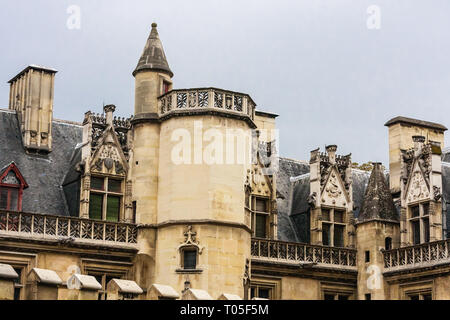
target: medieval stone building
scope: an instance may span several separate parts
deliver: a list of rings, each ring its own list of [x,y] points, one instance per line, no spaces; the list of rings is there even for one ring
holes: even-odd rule
[[[450,295],[445,289],[450,283],[450,248],[447,238],[447,204],[450,199],[450,152],[443,150],[445,126],[400,116],[385,123],[389,131],[389,172],[376,162],[371,172],[354,168],[350,155],[338,155],[336,145],[314,150],[307,162],[278,157],[274,114],[256,110],[256,104],[248,94],[215,88],[173,89],[172,74],[154,23],[133,75],[135,79],[135,114],[129,119],[114,116],[116,105],[104,105],[102,115],[87,111],[79,122],[53,119],[53,101],[56,70],[31,64],[10,80],[9,108],[0,110],[0,299],[399,299],[448,299]]]

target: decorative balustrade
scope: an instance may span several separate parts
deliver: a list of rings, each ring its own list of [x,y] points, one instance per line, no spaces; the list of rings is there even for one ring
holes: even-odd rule
[[[303,263],[308,263],[333,267],[350,268],[356,270],[356,250],[352,249],[330,247],[305,244],[271,240],[259,239],[253,238],[251,241],[251,252],[252,258],[268,261],[290,263],[294,264]]]
[[[137,240],[137,229],[136,225],[123,223],[118,223],[70,217],[17,212],[0,211],[0,234],[13,234],[21,236],[35,236],[45,238],[71,238],[77,240],[112,243],[136,244]]]
[[[450,263],[450,247],[449,243],[450,239],[445,240],[436,241],[423,244],[393,249],[384,252],[384,265],[385,271],[393,271],[412,268],[426,267],[444,263]]]
[[[200,110],[208,108],[212,109],[223,110],[230,112],[249,116],[253,121],[254,117],[255,105],[251,98],[246,94],[229,91],[213,88],[201,88],[197,89],[181,89],[173,90],[159,97],[159,109],[161,116],[176,110]]]

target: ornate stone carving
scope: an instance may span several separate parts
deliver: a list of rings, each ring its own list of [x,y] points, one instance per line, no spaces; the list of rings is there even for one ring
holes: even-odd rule
[[[413,174],[411,178],[409,190],[407,198],[408,201],[411,202],[423,199],[429,197],[429,191],[423,176],[421,172],[417,170]]]
[[[336,176],[334,172],[332,172],[330,177],[329,180],[328,185],[325,190],[327,192],[328,196],[332,198],[336,198],[340,196],[342,193],[338,185],[338,182]]]
[[[102,171],[103,159],[97,159],[97,160],[94,164],[92,168],[98,171]]]
[[[185,240],[183,241],[179,247],[179,248],[183,247],[192,246],[197,247],[199,255],[200,254],[201,254],[203,250],[203,247],[200,247],[200,245],[199,241],[196,240],[197,233],[193,231],[193,229],[192,225],[189,225],[184,233]]]
[[[124,168],[120,161],[115,161],[115,168],[116,174],[121,174],[125,172],[124,169]]]
[[[437,186],[433,186],[433,197],[435,201],[439,201],[440,200],[442,196],[441,192],[440,187]]]
[[[315,209],[316,206],[317,194],[318,193],[314,192],[309,195],[307,201],[308,199],[308,203],[312,209]]]

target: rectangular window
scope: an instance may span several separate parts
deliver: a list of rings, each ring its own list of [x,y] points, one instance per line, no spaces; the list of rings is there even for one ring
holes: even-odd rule
[[[325,293],[324,296],[324,300],[335,300],[335,295],[333,294],[329,294]]]
[[[89,216],[91,219],[104,220],[114,222],[119,221],[123,203],[122,194],[122,186],[123,182],[122,180],[105,177],[91,177],[91,189],[93,190],[90,195]]]
[[[422,205],[423,215],[424,216],[425,216],[429,215],[429,203],[425,203]]]
[[[345,226],[341,225],[334,225],[334,246],[337,247],[343,247],[344,245],[344,230]]]
[[[10,188],[9,197],[10,197],[9,202],[9,210],[18,210],[18,200],[19,196],[18,193],[18,189]]]
[[[430,240],[430,233],[429,218],[423,218],[424,237],[424,242],[429,242]]]
[[[0,209],[8,210],[8,192],[7,188],[0,188]]]
[[[271,287],[256,285],[255,285],[251,287],[250,293],[250,298],[254,298],[273,299],[273,288]]]
[[[89,272],[88,274],[95,277],[97,281],[101,284],[102,288],[99,292],[98,299],[99,300],[106,300],[107,298],[107,294],[106,292],[108,283],[113,279],[119,279],[123,278],[123,275],[119,274],[102,273],[102,272],[96,273],[98,272]]]
[[[270,299],[270,290],[272,289],[268,288],[259,288],[259,298]]]
[[[325,221],[331,221],[330,216],[330,210],[328,209],[322,209],[322,220]]]
[[[0,190],[0,209],[18,211],[19,209],[19,189],[15,188],[5,187],[1,187]]]
[[[267,207],[267,200],[263,199],[258,199],[257,197],[256,202],[256,208],[255,208],[257,212],[268,212]]]
[[[421,296],[423,296],[423,300],[432,300],[432,294],[430,293],[425,293]]]
[[[255,237],[262,238],[266,238],[266,230],[267,222],[266,224],[267,216],[263,214],[256,214],[256,220]]]
[[[421,243],[420,238],[420,221],[418,220],[414,220],[416,221],[411,221],[412,232],[413,238],[413,243],[415,244],[419,244]]]
[[[119,220],[120,206],[120,197],[116,196],[108,196],[107,199],[107,205],[106,220],[108,221],[112,221],[116,222]]]
[[[108,192],[120,193],[122,192],[122,188],[121,187],[122,182],[121,180],[109,179],[108,180]]]
[[[411,293],[407,294],[407,297],[411,300],[432,300],[432,293],[430,292],[420,292],[416,293]]]
[[[186,269],[196,269],[197,251],[195,250],[184,250],[183,253],[183,268]]]
[[[322,226],[322,239],[323,245],[328,246],[332,245],[331,244],[331,225],[326,223],[323,223]]]
[[[169,92],[170,88],[170,83],[166,81],[163,81],[163,94]]]
[[[344,213],[343,211],[339,211],[335,210],[334,213],[334,222],[340,223],[344,223]]]
[[[411,217],[418,217],[420,214],[419,206],[417,204],[416,206],[412,206],[411,209]]]
[[[137,207],[137,202],[135,201],[132,202],[133,208],[133,219],[132,223],[136,223],[136,219]]]
[[[103,191],[104,189],[104,178],[92,177],[91,178],[91,189],[95,190],[99,190]]]
[[[103,197],[103,196],[104,195],[92,193],[90,194],[89,209],[89,218],[92,219],[98,220],[102,220]]]
[[[18,279],[17,277],[14,281],[14,300],[20,300],[21,298],[21,292],[23,287],[22,278],[22,272],[23,268],[14,268],[14,269],[18,275]]]
[[[365,300],[371,300],[371,295],[372,294],[369,293],[365,294]]]
[[[370,262],[370,251],[365,251],[365,260],[366,264],[368,262]]]

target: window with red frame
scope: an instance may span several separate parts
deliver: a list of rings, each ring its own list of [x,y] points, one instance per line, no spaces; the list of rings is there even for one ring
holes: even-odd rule
[[[0,210],[22,211],[22,201],[23,189],[27,188],[28,186],[16,165],[12,163],[0,172]]]

